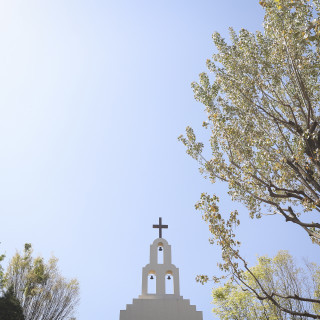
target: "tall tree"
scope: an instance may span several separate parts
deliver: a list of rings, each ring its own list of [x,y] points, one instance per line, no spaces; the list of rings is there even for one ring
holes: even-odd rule
[[[19,302],[15,296],[13,290],[12,286],[7,290],[4,289],[3,284],[4,271],[1,263],[4,259],[6,255],[2,254],[0,256],[0,319],[3,320],[24,320],[23,311],[21,307]]]
[[[4,260],[5,256],[4,254],[0,254],[0,293],[2,293],[3,287],[3,268],[1,262]]]
[[[25,320],[23,313],[22,307],[21,306],[13,291],[12,287],[11,287],[4,293],[2,297],[0,297],[0,319],[3,320]]]
[[[264,0],[259,2],[265,8],[264,32],[251,33],[243,28],[238,34],[230,28],[231,44],[227,43],[218,32],[213,34],[213,40],[217,50],[212,59],[207,61],[207,67],[213,75],[212,79],[205,73],[200,74],[200,82],[192,84],[196,100],[204,104],[208,119],[202,125],[211,131],[211,156],[207,159],[202,151],[204,146],[203,142],[198,142],[192,128],[188,127],[185,135],[178,138],[187,146],[187,153],[199,161],[201,165],[201,171],[214,182],[220,180],[228,183],[232,199],[242,202],[248,209],[251,217],[261,218],[263,214],[283,216],[285,221],[293,223],[304,230],[314,243],[320,244],[320,225],[318,217],[320,210],[320,87],[319,79],[320,71],[319,55],[320,51],[320,25],[318,17],[320,6],[319,0]],[[209,224],[213,237],[212,241],[221,245],[223,261],[220,265],[221,269],[232,273],[234,279],[250,290],[248,284],[243,277],[244,271],[251,272],[245,259],[239,254],[239,242],[235,239],[234,228],[240,221],[237,211],[232,212],[227,219],[223,219],[218,206],[219,199],[214,195],[203,194],[196,208],[203,211],[203,217]],[[319,311],[302,313],[278,302],[266,289],[260,294],[256,292],[258,299],[267,299],[283,312],[320,319]],[[298,295],[287,299],[299,301],[309,301]],[[204,282],[208,280],[208,276],[199,276],[198,280]],[[319,298],[314,297],[316,301],[311,303],[320,303]]]
[[[79,301],[79,283],[74,279],[68,281],[61,276],[57,268],[57,259],[53,257],[46,264],[41,257],[32,258],[32,249],[30,244],[26,244],[23,254],[17,253],[10,261],[4,277],[4,284],[6,288],[11,288],[22,306],[23,312],[26,320],[63,320],[68,319],[72,316]]]
[[[315,294],[319,296],[320,290],[320,267],[312,263],[306,263],[304,268],[298,265],[287,251],[281,251],[272,259],[266,256],[258,257],[258,264],[250,269],[256,275],[259,280],[270,293],[275,292],[281,293],[282,296],[288,296],[297,293],[301,296],[310,297]],[[231,320],[235,319],[248,320],[267,320],[271,319],[278,320],[305,320],[308,316],[296,316],[283,313],[269,301],[259,300],[250,290],[242,290],[241,286],[229,281],[221,287],[213,289],[212,296],[215,307],[213,311],[222,320]],[[277,300],[284,300],[283,303],[287,308],[298,310],[302,313],[307,310],[311,313],[319,309],[320,305],[307,303],[303,301],[291,300],[276,297]],[[247,271],[244,276],[247,278],[247,282],[257,291],[261,291],[256,282]]]

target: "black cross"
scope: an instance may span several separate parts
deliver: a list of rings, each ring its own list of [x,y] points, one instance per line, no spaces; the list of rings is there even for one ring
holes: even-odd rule
[[[159,224],[157,225],[153,225],[153,228],[158,228],[159,230],[159,238],[162,238],[162,229],[164,228],[168,228],[168,225],[162,225],[162,219],[163,218],[159,217]]]

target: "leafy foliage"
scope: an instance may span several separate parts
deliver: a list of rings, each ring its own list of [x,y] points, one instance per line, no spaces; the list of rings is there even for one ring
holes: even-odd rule
[[[20,302],[26,320],[61,320],[68,319],[72,316],[79,299],[79,283],[74,279],[67,281],[60,275],[57,266],[57,259],[53,257],[46,264],[41,257],[32,258],[32,248],[30,244],[26,244],[23,254],[18,253],[11,259],[4,278],[4,283],[6,288],[12,288],[14,294]]]
[[[211,131],[210,145],[211,149],[210,160],[203,155],[204,143],[198,142],[192,128],[187,127],[185,136],[178,137],[186,145],[188,154],[200,162],[200,171],[214,183],[217,179],[228,183],[230,194],[233,200],[242,202],[248,209],[251,217],[261,218],[263,214],[272,215],[280,214],[288,222],[294,223],[305,231],[314,243],[320,244],[320,224],[317,219],[320,209],[320,85],[319,81],[320,69],[320,21],[318,17],[320,6],[319,0],[261,0],[260,4],[265,8],[264,32],[251,33],[243,28],[238,34],[230,27],[231,44],[227,43],[218,32],[213,34],[213,41],[217,49],[211,60],[207,60],[207,67],[213,75],[213,80],[205,73],[201,73],[199,82],[192,84],[195,98],[205,106],[207,119],[202,125]],[[211,241],[221,246],[223,261],[220,268],[230,274],[233,280],[243,281],[242,285],[253,292],[251,287],[245,280],[245,272],[253,273],[248,267],[245,259],[240,255],[239,248],[240,243],[236,240],[234,230],[241,221],[237,211],[232,212],[226,220],[219,211],[218,198],[214,195],[202,194],[196,208],[202,211],[204,220],[208,222],[213,236]],[[291,308],[276,299],[265,290],[261,298],[266,299],[279,309],[292,315],[320,319],[319,312],[312,309],[306,314]],[[197,278],[202,283],[208,281],[209,277],[202,275]]]
[[[0,319],[3,320],[24,320],[23,312],[19,302],[16,298],[13,291],[12,287],[11,286],[8,290],[4,290],[3,283],[4,279],[4,271],[1,262],[4,260],[5,256],[3,253],[1,256],[0,254]]]
[[[23,310],[22,309],[19,302],[15,296],[12,288],[9,288],[5,293],[0,299],[0,319],[3,320],[24,320]]]
[[[5,256],[6,255],[2,254],[0,256],[0,294],[3,288],[3,268],[1,264],[2,261],[4,260]]]
[[[276,300],[282,305],[289,309],[299,310],[303,314],[307,309],[309,313],[315,312],[319,313],[320,307],[320,303],[310,303],[293,299],[282,298],[296,295],[310,298],[319,291],[320,285],[320,267],[312,263],[306,263],[305,268],[298,267],[289,252],[281,251],[272,259],[266,256],[258,257],[258,264],[254,267],[250,269],[258,279],[264,288],[271,294],[277,292]],[[213,312],[217,314],[221,320],[242,319],[252,320],[263,319],[267,320],[272,319],[276,320],[295,319],[307,319],[307,316],[300,316],[290,315],[282,312],[266,299],[258,299],[256,295],[249,290],[245,290],[238,284],[229,281],[221,287],[214,289],[212,293],[214,307]],[[248,271],[243,275],[249,285],[261,295],[263,295],[260,288],[255,280]]]
[[[287,0],[279,1],[269,0],[264,24],[265,34],[258,32],[254,34],[242,29],[238,36],[234,30],[230,29],[232,45],[228,45],[218,33],[214,33],[213,39],[218,51],[207,63],[208,68],[216,77],[211,85],[207,73],[200,74],[200,81],[192,85],[196,99],[204,104],[209,120],[203,124],[212,131],[210,142],[213,157],[207,161],[202,155],[203,144],[197,142],[192,128],[188,127],[186,137],[178,137],[187,147],[187,152],[202,163],[202,170],[207,173],[213,183],[218,179],[228,182],[232,199],[243,202],[247,207],[252,217],[259,217],[266,212],[276,212],[284,216],[286,220],[297,224],[306,230],[316,243],[320,238],[320,224],[316,222],[305,222],[302,218],[303,212],[320,212],[320,187],[319,183],[320,167],[320,140],[319,113],[320,91],[319,76],[320,66],[318,57],[319,47],[315,42],[311,42],[303,36],[313,14],[313,6],[304,0],[298,2]],[[319,5],[317,0],[315,2],[317,10]]]

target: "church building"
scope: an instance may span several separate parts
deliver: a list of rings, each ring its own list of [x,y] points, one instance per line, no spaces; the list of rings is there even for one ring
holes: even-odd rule
[[[196,310],[196,306],[190,304],[189,300],[184,298],[180,295],[179,276],[179,269],[172,263],[171,256],[171,247],[166,240],[162,238],[162,229],[169,227],[166,225],[162,225],[162,219],[159,217],[159,224],[152,227],[159,229],[159,238],[155,239],[150,248],[150,262],[142,269],[142,290],[141,294],[137,299],[133,299],[133,303],[126,306],[126,310],[120,310],[120,320],[203,320],[202,312]]]

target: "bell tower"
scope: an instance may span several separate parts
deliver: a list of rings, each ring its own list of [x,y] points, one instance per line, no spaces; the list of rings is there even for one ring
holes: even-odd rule
[[[150,262],[142,269],[142,292],[138,299],[133,299],[133,304],[127,305],[126,310],[120,310],[120,320],[202,320],[202,311],[196,311],[196,306],[190,305],[190,301],[185,299],[180,295],[179,270],[176,266],[172,264],[171,253],[171,247],[168,243],[162,236],[162,228],[168,228],[168,225],[162,225],[162,218],[159,218],[159,224],[152,227],[159,229],[159,237],[153,241],[150,247]],[[151,292],[151,284],[155,285],[155,290]],[[169,293],[169,285],[173,288]]]

